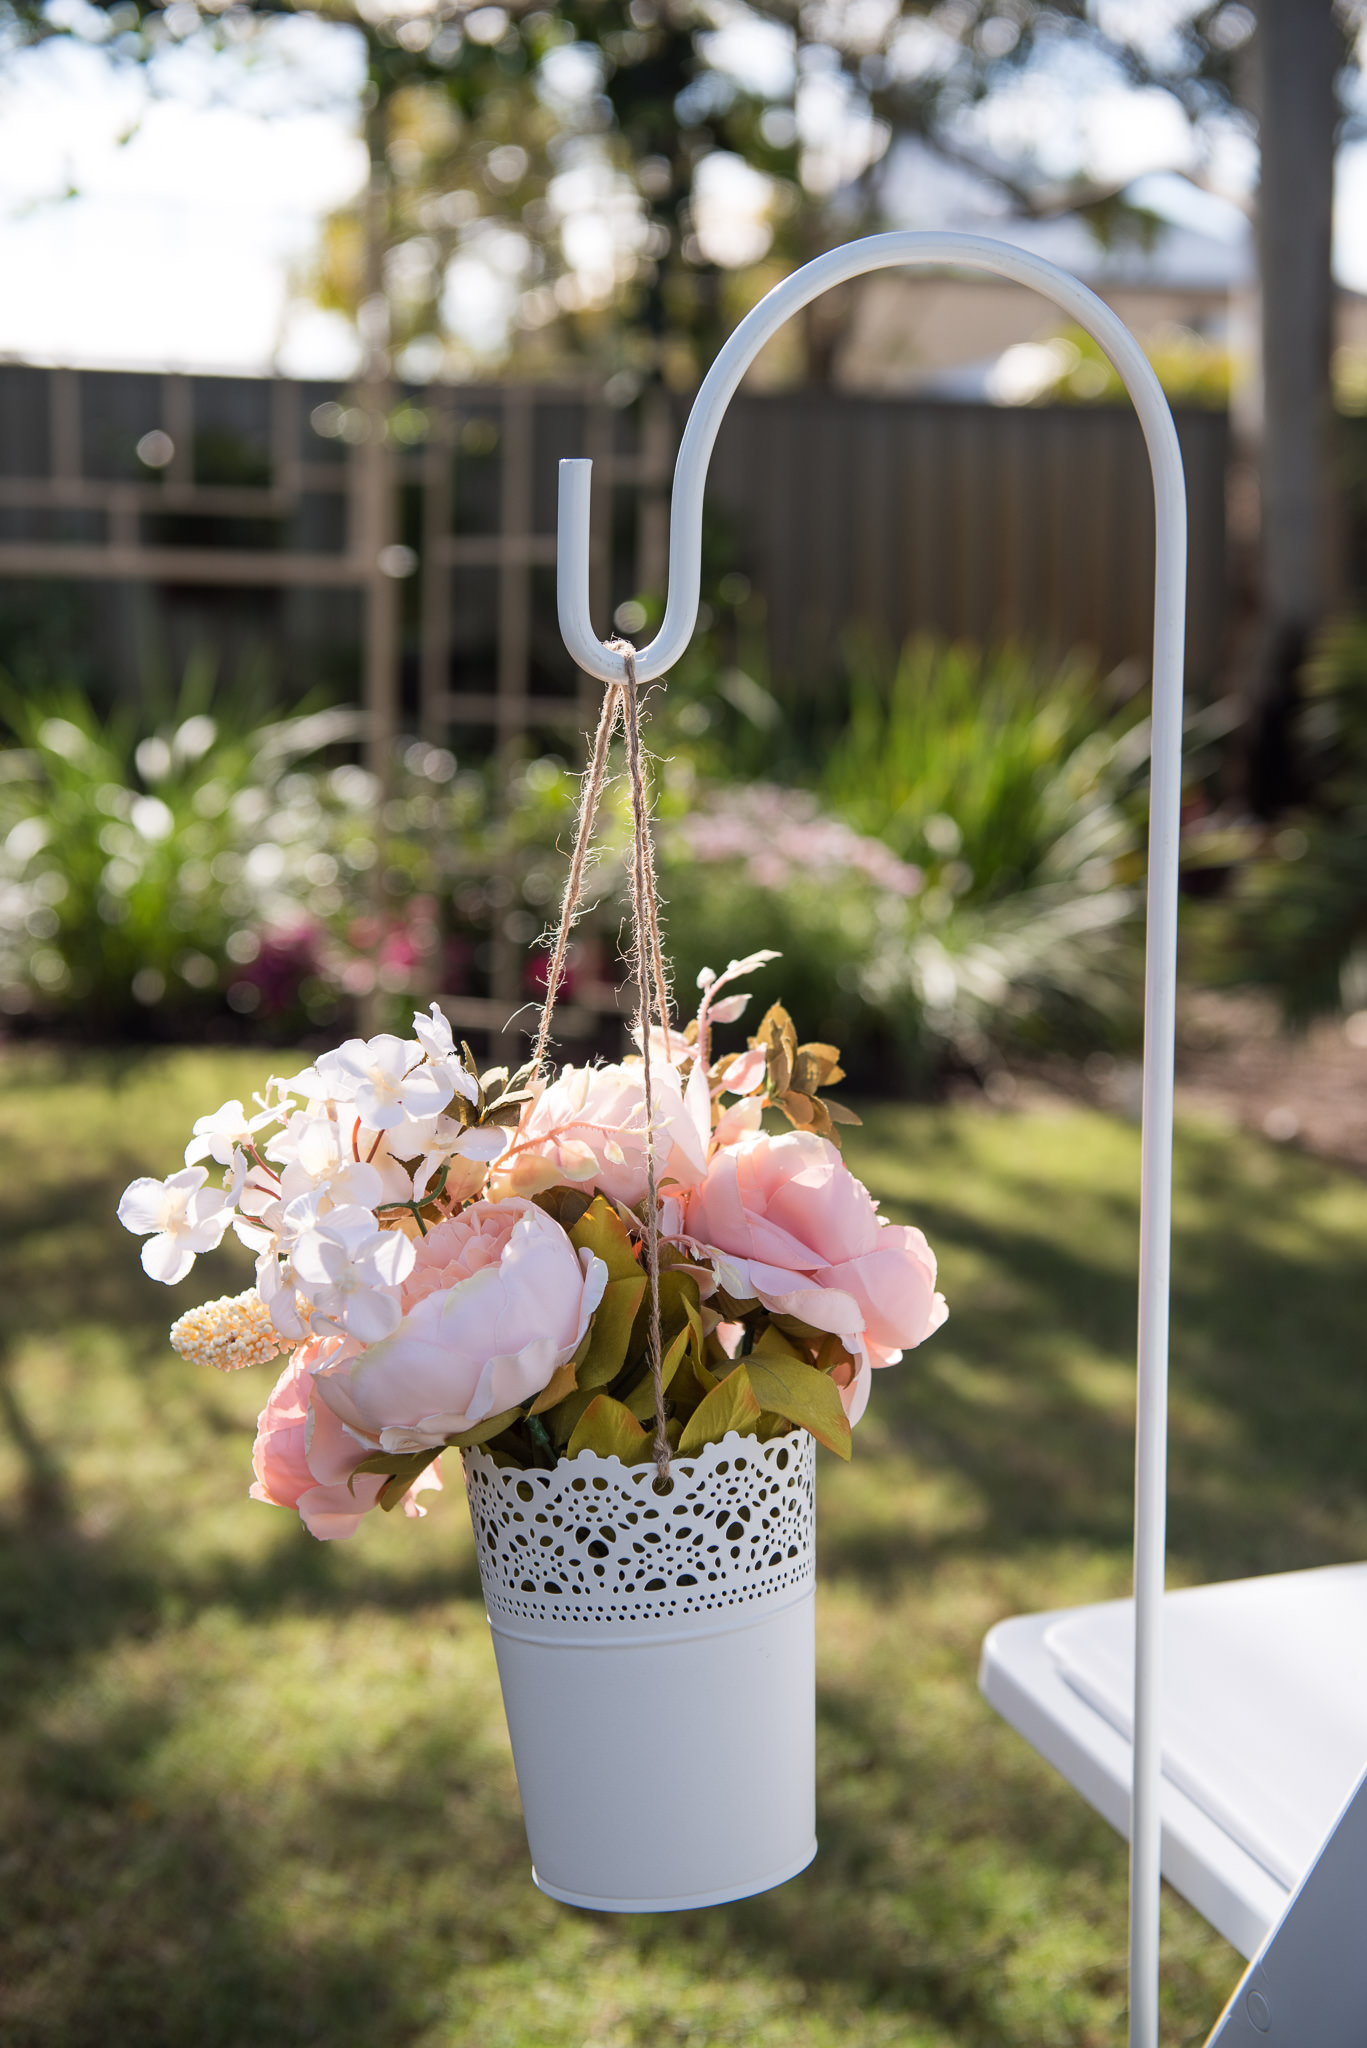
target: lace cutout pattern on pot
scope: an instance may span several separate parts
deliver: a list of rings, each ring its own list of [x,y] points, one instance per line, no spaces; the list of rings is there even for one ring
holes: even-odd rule
[[[480,1450],[465,1453],[465,1473],[484,1596],[490,1612],[526,1621],[581,1622],[664,1620],[762,1602],[809,1585],[814,1577],[815,1445],[806,1431],[762,1443],[732,1433],[695,1456],[672,1461],[672,1492],[656,1494],[654,1464],[628,1466],[588,1451],[547,1471],[501,1468]]]

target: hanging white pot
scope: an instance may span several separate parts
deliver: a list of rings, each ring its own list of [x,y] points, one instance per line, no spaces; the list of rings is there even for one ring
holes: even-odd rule
[[[762,1892],[798,1874],[814,1857],[814,1441],[800,1431],[766,1443],[734,1434],[670,1465],[671,1492],[656,1493],[654,1464],[627,1466],[587,1451],[548,1470],[502,1469],[482,1450],[465,1453],[466,1483],[536,1884],[557,1900],[598,1910],[647,1911],[701,1907]]]

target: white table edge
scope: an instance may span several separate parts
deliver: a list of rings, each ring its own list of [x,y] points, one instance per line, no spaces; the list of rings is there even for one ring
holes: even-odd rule
[[[1047,1629],[1072,1609],[1018,1617],[998,1623],[984,1639],[978,1683],[985,1700],[1087,1800],[1120,1835],[1129,1838],[1132,1749],[1130,1742],[1064,1680],[1043,1640]],[[1165,1776],[1162,1785],[1162,1872],[1167,1881],[1245,1957],[1252,1957],[1287,1906],[1289,1891]]]

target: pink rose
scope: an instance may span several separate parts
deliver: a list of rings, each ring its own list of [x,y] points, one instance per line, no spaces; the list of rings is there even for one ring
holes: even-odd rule
[[[356,1474],[355,1468],[377,1444],[360,1443],[347,1434],[337,1416],[316,1401],[312,1368],[343,1349],[343,1340],[332,1337],[296,1348],[260,1416],[253,1456],[255,1479],[249,1496],[260,1501],[296,1509],[309,1533],[323,1540],[351,1537],[365,1514],[375,1506],[386,1482],[382,1475]],[[408,1516],[425,1515],[415,1496],[421,1490],[442,1488],[438,1461],[422,1472],[404,1497],[403,1506]]]
[[[637,1058],[614,1064],[565,1068],[526,1109],[508,1157],[494,1169],[494,1185],[501,1191],[530,1194],[561,1182],[581,1182],[634,1209],[647,1192],[643,1066]],[[652,1060],[657,1186],[696,1187],[702,1179],[711,1129],[706,1077],[686,1097],[676,1066]]]
[[[314,1392],[349,1430],[378,1441],[386,1451],[412,1451],[441,1442],[539,1393],[579,1347],[607,1282],[607,1267],[588,1251],[578,1253],[561,1226],[528,1200],[512,1199],[478,1202],[436,1227],[419,1244],[413,1271],[404,1285],[405,1316],[393,1334],[360,1353],[317,1366]]]
[[[935,1289],[936,1261],[919,1229],[882,1223],[870,1194],[846,1167],[832,1143],[809,1132],[795,1132],[776,1137],[759,1134],[713,1155],[704,1183],[684,1200],[684,1232],[689,1238],[723,1254],[715,1263],[721,1285],[736,1298],[757,1297],[766,1307],[840,1336],[861,1363],[854,1381],[841,1391],[852,1420],[858,1420],[868,1399],[869,1367],[895,1363],[904,1349],[917,1345],[945,1320],[948,1308]]]

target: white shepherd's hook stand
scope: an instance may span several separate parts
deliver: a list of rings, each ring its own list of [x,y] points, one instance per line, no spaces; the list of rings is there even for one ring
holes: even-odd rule
[[[1143,1095],[1134,1569],[1136,1641],[1130,1887],[1130,2048],[1157,2048],[1160,1879],[1160,1618],[1164,1579],[1173,1080],[1186,563],[1186,498],[1177,433],[1159,382],[1134,337],[1108,306],[1070,274],[1014,246],[958,232],[900,232],[875,236],[832,250],[785,279],[750,312],[721,349],[696,397],[680,446],[673,485],[667,606],[658,635],[635,658],[638,682],[663,676],[681,657],[694,631],[700,591],[702,510],[707,467],[723,414],[755,356],[789,317],[829,288],[859,275],[888,268],[957,269],[991,273],[1032,288],[1060,306],[1097,341],[1122,379],[1141,422],[1153,473],[1156,521],[1156,567]],[[591,461],[569,459],[559,464],[558,605],[562,636],[576,664],[605,683],[624,681],[624,659],[595,636],[589,609]]]

